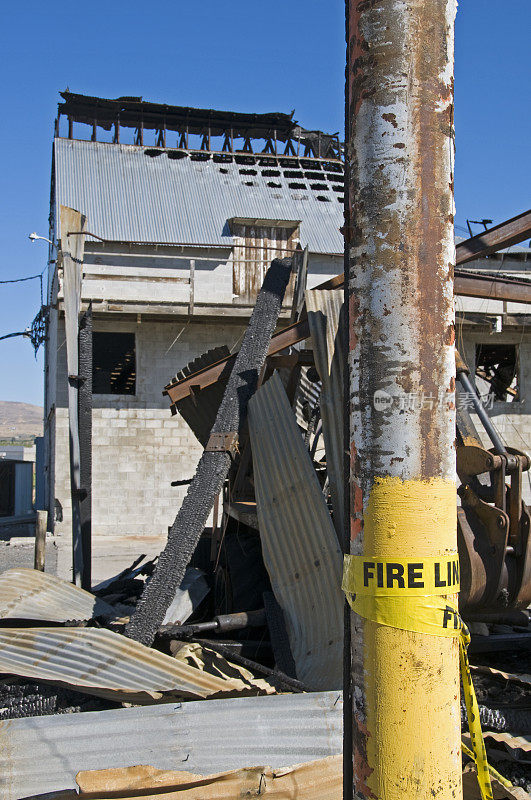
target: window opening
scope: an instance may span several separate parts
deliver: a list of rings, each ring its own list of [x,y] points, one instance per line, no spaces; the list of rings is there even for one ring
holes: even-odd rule
[[[93,332],[93,394],[125,394],[134,395],[136,390],[136,364],[135,333],[99,332]]]
[[[518,346],[514,344],[489,344],[476,344],[476,384],[481,395],[492,401],[514,402],[520,400]]]

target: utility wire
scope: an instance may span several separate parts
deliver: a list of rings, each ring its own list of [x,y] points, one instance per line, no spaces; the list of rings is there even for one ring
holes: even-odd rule
[[[0,280],[0,284],[11,284],[16,283],[23,282],[39,278],[42,278],[42,272],[39,274],[22,278],[6,280]]]

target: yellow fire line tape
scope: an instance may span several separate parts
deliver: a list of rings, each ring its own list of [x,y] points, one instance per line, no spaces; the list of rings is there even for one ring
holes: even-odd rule
[[[458,609],[446,600],[445,595],[458,593],[459,589],[459,567],[457,554],[435,558],[403,559],[380,559],[361,556],[345,555],[342,588],[352,609],[362,617],[383,625],[438,636],[459,636],[460,668],[474,759],[476,766],[479,786],[483,800],[493,800],[493,795],[485,747],[479,719],[479,710],[468,663],[467,650],[470,640],[469,632],[459,616]]]
[[[513,784],[507,779],[498,772],[492,765],[488,764],[488,768],[490,775],[507,788],[513,788]],[[473,751],[469,749],[464,741],[462,741],[461,744],[463,752],[470,758],[475,761],[475,755]]]

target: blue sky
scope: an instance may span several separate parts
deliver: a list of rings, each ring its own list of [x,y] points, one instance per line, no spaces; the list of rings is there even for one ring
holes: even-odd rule
[[[1,40],[3,59],[3,110],[0,127],[2,185],[0,240],[0,280],[34,274],[44,268],[47,251],[44,242],[30,243],[27,237],[32,230],[46,236],[49,199],[51,143],[59,92],[68,86],[71,91],[107,97],[139,95],[149,100],[181,105],[258,112],[295,110],[295,116],[305,127],[334,132],[343,130],[344,35],[344,6],[342,0],[270,0],[266,5],[250,0],[187,2],[162,2],[152,6],[136,1],[107,3],[95,0],[90,6],[57,0],[47,3],[28,1],[4,6]],[[530,207],[529,129],[531,100],[529,60],[530,0],[461,0],[456,21],[456,225],[466,226],[466,218],[504,220]],[[35,361],[29,341],[17,339],[0,342],[0,399],[42,403],[42,351]],[[24,329],[34,317],[40,302],[38,281],[0,287],[0,335]]]

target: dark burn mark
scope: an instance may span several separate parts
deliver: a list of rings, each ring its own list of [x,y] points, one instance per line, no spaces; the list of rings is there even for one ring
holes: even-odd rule
[[[393,113],[388,112],[390,113],[383,113],[382,118],[388,122],[390,122],[395,129],[399,127],[396,121],[396,115]]]

